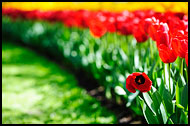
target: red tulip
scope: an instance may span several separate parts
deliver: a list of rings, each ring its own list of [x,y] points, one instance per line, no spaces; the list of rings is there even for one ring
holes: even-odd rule
[[[112,33],[116,31],[116,24],[115,17],[109,17],[108,19],[107,17],[106,26],[108,31]]]
[[[127,11],[123,11],[123,12],[116,15],[116,27],[117,31],[120,31],[118,32],[124,35],[128,35],[132,34],[133,26],[134,15],[131,13]]]
[[[146,34],[148,34],[148,30],[152,23],[152,20],[156,20],[154,17],[152,18],[147,18],[142,21],[141,24],[142,29],[144,30]]]
[[[185,58],[186,53],[188,50],[188,33],[184,33],[184,31],[180,30],[176,33],[173,33],[172,36],[171,41],[172,47],[177,55],[182,58]]]
[[[169,33],[167,32],[169,32],[169,28],[167,24],[168,23],[161,23],[160,22],[159,27],[157,30],[156,42],[158,47],[160,44],[165,44],[165,45],[170,47],[169,37]]]
[[[9,16],[14,20],[18,18],[19,17],[20,17],[21,10],[13,9],[8,9],[7,15]]]
[[[31,11],[25,11],[23,18],[30,19],[30,20],[38,18],[37,16],[38,15],[36,14],[41,12],[38,10],[33,10]]]
[[[165,44],[160,44],[158,47],[159,55],[161,59],[164,63],[171,63],[175,61],[177,57],[177,55],[173,49],[168,47],[169,46],[163,45]]]
[[[127,88],[129,92],[135,93],[137,88],[139,90],[142,92],[146,92],[150,91],[152,84],[152,82],[147,75],[143,72],[144,73],[136,72],[131,74],[127,77],[126,82],[126,88]]]
[[[75,12],[73,11],[69,11],[66,13],[67,17],[66,15],[63,21],[64,23],[67,27],[77,26],[77,20],[75,20]]]
[[[150,27],[149,26],[149,30],[148,32],[150,37],[155,41],[156,41],[157,47],[161,44],[163,44],[170,47],[171,45],[170,46],[169,35],[169,28],[167,24],[168,23],[161,23],[163,22],[159,23],[157,20],[155,23],[154,21]]]
[[[107,31],[107,30],[104,24],[103,25],[103,21],[102,23],[101,21],[97,19],[94,19],[90,21],[89,26],[90,31],[94,37],[98,37],[98,38],[104,35]]]
[[[145,31],[141,29],[140,26],[137,26],[135,29],[134,27],[133,34],[138,43],[145,42],[148,38],[147,34],[144,32]],[[140,25],[140,24],[139,23],[139,25]]]
[[[181,13],[166,12],[166,13],[155,12],[150,10],[146,11],[138,10],[133,12],[125,11],[120,13],[116,13],[101,11],[96,12],[92,11],[81,10],[77,11],[68,10],[60,11],[43,11],[38,10],[26,11],[9,8],[9,9],[2,8],[2,14],[10,16],[13,19],[19,18],[34,19],[41,19],[51,21],[62,21],[66,26],[70,27],[74,26],[79,27],[89,27],[92,34],[96,37],[100,37],[106,33],[107,31],[112,32],[118,31],[124,35],[128,35],[133,34],[137,41],[137,42],[141,42],[146,41],[149,35],[157,44],[157,48],[161,44],[163,44],[170,48],[171,44],[169,40],[172,38],[176,38],[176,40],[174,39],[171,41],[178,41],[177,44],[180,47],[173,48],[179,56],[184,58],[187,46],[187,39],[182,36],[177,35],[173,34],[179,31],[183,31],[184,33],[188,33],[188,16]],[[174,42],[174,46],[176,46]]]
[[[85,10],[80,10],[80,17],[79,15],[80,20],[81,20],[79,25],[80,27],[84,27],[84,28],[88,27],[88,19],[92,14],[91,15],[92,12]]]
[[[173,33],[179,31],[177,30],[182,30],[186,32],[188,32],[188,21],[184,20],[180,20],[180,19],[176,17],[172,17],[174,18],[169,19],[167,23],[169,27],[171,32]]]
[[[172,42],[172,45],[175,51],[179,57],[184,58],[185,58],[186,52],[188,49],[188,40],[184,39],[180,40],[176,38],[174,38]]]
[[[58,13],[57,16],[57,20],[64,22],[65,21],[68,16],[69,18],[69,11],[63,10],[65,11],[60,11],[56,13]]]
[[[152,39],[152,40],[156,41],[157,33],[157,31],[159,27],[159,20],[155,20],[157,19],[153,17],[150,19],[152,20],[150,25],[149,23],[149,26],[147,30],[146,31],[148,34]],[[144,29],[146,29],[145,27]],[[148,23],[148,22],[147,21],[147,23]]]
[[[140,31],[138,32],[136,32],[133,34],[138,43],[145,42],[148,38],[148,37],[144,32]]]
[[[134,36],[138,43],[145,42],[148,38],[148,36],[144,29],[144,20],[141,20],[138,24],[134,24],[133,33]]]

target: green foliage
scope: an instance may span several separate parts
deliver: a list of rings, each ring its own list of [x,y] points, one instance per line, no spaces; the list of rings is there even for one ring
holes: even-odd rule
[[[72,74],[65,70],[61,69],[54,63],[49,61],[30,50],[22,48],[8,42],[3,42],[2,45],[2,123],[5,124],[45,124],[52,124],[56,123],[61,124],[66,124],[70,123],[72,124],[89,123],[93,124],[100,123],[116,123],[116,118],[114,114],[103,107],[101,105],[96,99],[88,95],[86,91],[78,86],[76,81]]]
[[[157,114],[156,116],[154,112],[153,114],[153,112],[148,106],[144,100],[140,97],[139,98],[141,106],[143,109],[143,113],[147,122],[150,124],[159,124],[159,122],[157,116]]]
[[[182,59],[179,58],[169,66],[163,63],[159,57],[159,54],[155,42],[150,39],[146,42],[142,43],[137,43],[133,36],[124,36],[113,33],[108,33],[100,38],[96,38],[92,37],[88,29],[69,28],[60,23],[51,24],[43,21],[26,21],[22,20],[10,21],[8,17],[3,17],[2,24],[3,38],[8,39],[14,38],[19,42],[32,46],[45,52],[49,52],[57,58],[63,60],[63,58],[68,60],[68,62],[72,64],[75,69],[81,68],[92,74],[95,79],[105,88],[107,98],[112,98],[113,94],[112,90],[113,88],[115,95],[125,98],[126,105],[136,112],[136,114],[143,115],[139,110],[141,105],[145,117],[148,123],[155,124],[166,124],[187,123],[187,121],[173,120],[179,115],[183,120],[187,117],[188,95],[187,85],[188,81],[188,73],[187,68],[181,67],[185,65]],[[153,85],[152,94],[145,94],[138,100],[137,96],[142,94],[138,92],[136,94],[130,93],[125,87],[125,80],[132,72],[145,72],[151,80]],[[183,111],[175,107],[176,103],[184,107]],[[122,96],[118,91],[118,90],[122,91]],[[179,100],[174,99],[177,95]]]

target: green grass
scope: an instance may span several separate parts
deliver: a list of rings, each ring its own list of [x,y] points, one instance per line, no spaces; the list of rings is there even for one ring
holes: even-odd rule
[[[2,124],[8,124],[12,123],[17,124],[32,124],[36,123],[40,124],[49,123],[65,124],[72,123],[117,123],[116,116],[105,108],[101,106],[99,102],[94,98],[88,95],[86,91],[78,86],[76,80],[72,74],[64,70],[59,68],[56,64],[49,61],[43,57],[30,50],[24,48],[7,42],[3,42],[2,45]]]

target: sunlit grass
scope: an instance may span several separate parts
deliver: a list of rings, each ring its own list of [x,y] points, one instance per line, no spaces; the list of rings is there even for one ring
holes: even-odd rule
[[[77,82],[72,74],[59,68],[56,64],[51,62],[47,60],[43,57],[31,51],[7,42],[2,44],[2,123],[17,123],[15,124],[24,123],[65,123],[116,123],[116,118],[114,114],[101,106],[99,102],[95,99],[87,94],[85,90],[80,88],[77,84]]]

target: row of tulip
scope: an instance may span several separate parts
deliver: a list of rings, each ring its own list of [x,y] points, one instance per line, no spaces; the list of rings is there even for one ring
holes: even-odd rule
[[[138,42],[145,42],[150,36],[156,43],[159,51],[160,57],[164,63],[171,63],[175,61],[178,56],[182,58],[186,58],[186,62],[188,65],[188,17],[182,13],[173,13],[169,12],[165,14],[152,11],[137,11],[131,12],[125,11],[121,13],[116,13],[97,11],[99,12],[92,12],[84,10],[76,11],[52,11],[42,12],[37,10],[33,11],[24,11],[13,9],[2,9],[2,15],[8,15],[14,18],[20,17],[26,19],[41,19],[51,21],[61,21],[69,27],[80,27],[84,28],[89,27],[91,32],[95,37],[99,37],[103,36],[107,32],[117,32],[121,34],[128,35],[133,34],[137,41]]]
[[[164,12],[168,11],[177,12],[182,12],[187,14],[188,12],[188,2],[145,2],[147,3],[141,2],[3,2],[2,4],[3,8],[13,8],[23,10],[41,10],[45,11],[52,10],[80,10],[85,8],[87,10],[97,11],[98,10],[102,10],[114,12],[120,12],[126,10],[130,11],[141,10],[153,10],[157,12]]]
[[[44,29],[43,25],[33,25],[28,22],[28,28],[22,28],[22,33],[17,33],[10,30],[12,29],[4,29],[9,36],[12,32],[12,36],[26,43],[40,41],[45,41],[41,43],[41,47],[47,47],[47,45],[58,46],[51,52],[55,52],[58,47],[59,52],[64,52],[64,56],[69,59],[76,66],[86,68],[91,71],[96,79],[108,90],[107,96],[109,96],[110,87],[113,88],[118,95],[122,95],[127,100],[127,105],[137,112],[140,104],[143,110],[143,113],[148,123],[187,123],[188,105],[186,96],[188,92],[187,91],[188,73],[183,61],[185,57],[187,66],[188,64],[188,21],[187,16],[182,13],[158,13],[151,11],[141,11],[129,12],[125,11],[121,13],[100,12],[92,12],[83,10],[79,11],[50,11],[46,12],[34,11],[22,11],[11,9],[3,9],[3,15],[8,15],[14,18],[40,19],[51,21],[62,21],[67,27],[62,26],[64,31],[61,36],[57,34],[63,41],[54,36],[54,42],[48,42],[47,38],[40,37],[43,32],[37,34],[33,33],[38,26]],[[15,24],[11,23],[7,20],[3,20],[8,27],[9,23],[9,28],[14,25],[18,31],[18,26],[22,27],[23,20],[19,21],[15,20]],[[88,26],[91,34],[96,37],[94,38],[88,33],[88,29],[81,29]],[[129,35],[134,35],[138,43],[134,44],[134,39]],[[135,89],[148,93],[139,94]],[[134,73],[129,75],[131,72],[141,72],[145,71],[145,73]],[[169,64],[162,64],[160,61],[159,56],[163,62]],[[122,79],[127,77],[126,84]],[[28,31],[32,26],[34,31]],[[159,57],[157,51],[154,47],[158,47]],[[40,46],[38,42],[36,42],[36,46]],[[136,98],[138,94],[143,96]],[[120,36],[120,34],[127,35],[125,36]],[[32,38],[38,39],[33,41]],[[124,88],[125,83],[127,90]],[[155,44],[152,40],[156,40]],[[30,36],[29,38],[25,36]]]

